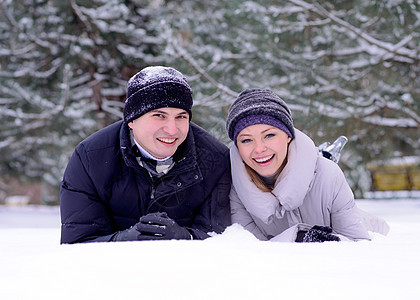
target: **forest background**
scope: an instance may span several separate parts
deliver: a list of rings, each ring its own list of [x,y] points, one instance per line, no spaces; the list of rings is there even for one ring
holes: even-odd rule
[[[186,75],[194,91],[193,120],[230,146],[224,127],[228,108],[239,92],[246,88],[270,88],[285,100],[292,110],[295,126],[312,137],[317,145],[345,134],[349,140],[339,162],[358,198],[371,188],[371,178],[367,167],[369,163],[404,157],[420,157],[420,2],[416,0],[299,1],[176,0],[0,0],[0,193],[7,194],[12,179],[18,179],[22,185],[40,181],[45,187],[43,203],[58,204],[58,188],[67,162],[76,145],[94,131],[121,119],[127,80],[141,69],[149,65],[172,66]]]

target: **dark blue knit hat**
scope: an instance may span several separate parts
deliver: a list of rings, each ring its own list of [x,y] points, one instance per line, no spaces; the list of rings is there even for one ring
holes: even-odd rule
[[[238,135],[241,131],[247,127],[258,124],[263,124],[270,125],[274,127],[278,128],[285,132],[289,137],[293,139],[293,135],[287,127],[282,121],[277,118],[273,117],[269,115],[249,115],[239,120],[235,126],[233,135],[235,143],[236,143],[236,139]]]
[[[138,118],[149,111],[159,108],[166,107],[171,107],[183,109],[189,113],[191,121],[193,100],[192,95],[192,90],[183,74],[173,68],[160,66],[151,66],[143,69],[132,77],[128,82],[127,87],[127,99],[126,99],[123,113],[125,122],[128,123]]]
[[[293,139],[295,135],[291,111],[283,100],[273,92],[267,89],[248,89],[241,92],[230,108],[228,114],[226,124],[226,128],[230,139],[236,143],[236,137],[243,129],[249,126],[259,124],[267,124],[281,129]]]

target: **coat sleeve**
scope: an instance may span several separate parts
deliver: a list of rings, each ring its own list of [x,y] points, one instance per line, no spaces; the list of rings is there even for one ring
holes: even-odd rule
[[[344,236],[352,240],[370,240],[370,237],[366,228],[364,225],[362,217],[355,203],[353,192],[348,184],[342,171],[335,163],[331,162],[330,164],[332,172],[328,175],[331,181],[333,187],[333,199],[331,208],[331,226],[335,232]]]
[[[232,186],[229,197],[230,199],[231,211],[231,215],[232,223],[236,223],[239,224],[252,233],[257,238],[260,240],[267,240],[267,237],[263,233],[258,227],[251,216],[242,203],[234,187]]]
[[[60,190],[61,235],[61,243],[75,243],[79,242],[92,241],[98,238],[102,241],[107,241],[107,236],[111,237],[112,231],[105,205],[101,200],[98,194],[95,186],[89,174],[89,166],[88,159],[82,143],[76,149],[70,159],[64,174]]]

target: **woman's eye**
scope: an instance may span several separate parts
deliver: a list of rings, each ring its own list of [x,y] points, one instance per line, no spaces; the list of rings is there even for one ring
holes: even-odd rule
[[[275,134],[273,133],[269,133],[271,134],[267,134],[266,137],[266,138],[270,138],[275,136]]]
[[[250,139],[244,139],[239,142],[243,143],[248,143],[252,140]]]

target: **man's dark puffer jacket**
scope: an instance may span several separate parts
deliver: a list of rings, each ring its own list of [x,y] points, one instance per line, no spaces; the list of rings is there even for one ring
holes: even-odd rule
[[[180,225],[189,229],[195,239],[203,239],[208,237],[207,233],[212,232],[220,233],[231,224],[230,217],[229,193],[231,185],[229,155],[228,148],[197,125],[191,122],[187,138],[174,155],[175,165],[167,174],[158,179],[152,178],[146,170],[139,165],[132,150],[128,127],[123,122],[119,121],[93,134],[77,146],[66,169],[61,186],[60,199],[62,227],[61,232],[61,243],[72,243],[92,241],[109,241],[115,232],[124,230],[138,222],[141,216],[154,212],[165,212]]]

